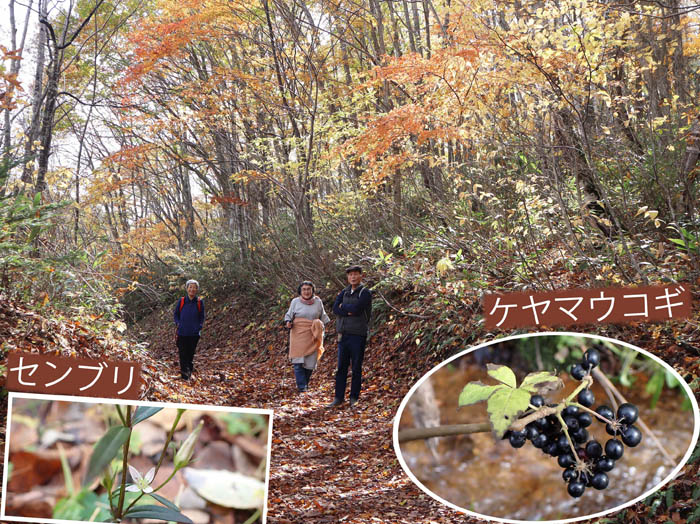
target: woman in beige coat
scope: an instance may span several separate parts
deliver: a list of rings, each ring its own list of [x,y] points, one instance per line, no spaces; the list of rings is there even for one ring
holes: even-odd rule
[[[293,299],[284,318],[286,327],[291,330],[289,349],[289,357],[293,365],[297,387],[300,392],[306,392],[310,377],[323,351],[323,341],[324,325],[330,321],[324,309],[321,299],[315,295],[315,285],[309,281],[303,281],[298,288],[299,296]]]

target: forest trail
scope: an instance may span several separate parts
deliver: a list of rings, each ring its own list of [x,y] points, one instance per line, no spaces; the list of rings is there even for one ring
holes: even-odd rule
[[[273,437],[268,504],[268,522],[280,523],[315,522],[399,523],[466,522],[465,516],[438,503],[419,490],[403,471],[393,450],[392,439],[393,418],[403,397],[418,378],[435,364],[424,357],[419,360],[415,349],[394,339],[394,330],[383,324],[370,340],[363,367],[363,390],[358,404],[351,409],[347,401],[338,408],[325,408],[333,398],[337,352],[334,330],[331,324],[324,354],[312,378],[308,393],[297,393],[291,366],[286,357],[286,333],[276,320],[251,324],[240,320],[244,307],[211,308],[196,355],[193,380],[185,382],[180,379],[173,332],[166,320],[167,312],[162,312],[139,326],[151,341],[150,353],[156,362],[147,394],[149,400],[273,409]]]
[[[400,467],[392,446],[392,421],[400,402],[417,379],[446,357],[446,352],[431,352],[414,343],[421,328],[404,315],[378,319],[366,355],[363,377],[365,386],[359,404],[352,410],[347,404],[338,410],[325,408],[332,398],[337,353],[333,325],[329,328],[326,351],[313,377],[309,394],[296,393],[292,370],[285,353],[286,333],[280,325],[281,314],[268,308],[208,298],[208,317],[195,360],[195,380],[186,383],[180,380],[170,307],[151,315],[129,329],[130,340],[148,341],[149,349],[144,353],[138,346],[96,335],[77,322],[51,319],[10,300],[0,301],[0,334],[8,351],[28,351],[69,356],[139,360],[147,386],[145,399],[167,402],[266,408],[274,410],[268,510],[269,523],[329,522],[427,523],[480,522],[439,504],[415,487]],[[645,330],[633,325],[611,328],[603,334],[638,344],[668,361],[696,389],[700,368],[696,347],[700,347],[695,321],[672,329]],[[694,460],[660,497],[673,503],[666,513],[650,518],[648,505],[639,503],[622,514],[623,522],[668,522],[667,513],[694,506],[700,462]],[[478,339],[487,335],[467,309],[459,311],[464,333],[458,344],[467,346],[466,333]],[[6,408],[1,410],[0,428],[4,428]],[[4,434],[0,431],[0,449],[4,449]],[[6,366],[6,354],[0,363]]]

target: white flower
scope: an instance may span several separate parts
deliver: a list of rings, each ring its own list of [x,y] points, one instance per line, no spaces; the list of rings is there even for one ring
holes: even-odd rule
[[[132,465],[127,465],[134,484],[128,484],[125,489],[132,492],[141,491],[144,493],[150,493],[154,491],[150,485],[154,478],[155,474],[155,467],[151,468],[143,477]]]

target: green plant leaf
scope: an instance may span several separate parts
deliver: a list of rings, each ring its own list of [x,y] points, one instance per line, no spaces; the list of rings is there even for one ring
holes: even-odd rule
[[[32,226],[31,231],[27,241],[28,244],[33,242],[37,238],[41,231],[41,227],[39,226]]]
[[[516,388],[516,377],[513,371],[509,367],[502,365],[497,365],[489,363],[487,366],[488,371],[488,375],[502,383],[512,388]]]
[[[148,494],[148,495],[156,500],[165,506],[166,506],[171,509],[179,512],[180,510],[176,505],[164,497],[155,493],[153,493]]]
[[[135,411],[132,417],[132,426],[137,424],[150,417],[154,415],[163,409],[162,407],[157,407],[139,406]]]
[[[109,429],[99,440],[95,445],[89,462],[87,472],[83,482],[83,486],[88,486],[95,478],[101,474],[104,469],[112,460],[129,437],[130,429],[123,426],[116,426]]]
[[[563,382],[556,376],[553,373],[545,371],[541,371],[537,372],[531,373],[524,378],[519,388],[533,393],[544,394],[548,392],[557,390],[563,387]]]
[[[104,496],[99,497],[94,493],[84,488],[72,496],[58,500],[53,510],[52,518],[62,520],[85,521],[105,522],[111,520],[111,516],[109,512],[109,507]],[[97,510],[98,506],[101,509]]]
[[[480,382],[469,382],[464,388],[460,394],[458,402],[459,407],[464,406],[487,400],[495,390],[507,387],[502,385],[486,385]]]
[[[528,408],[531,395],[525,390],[521,389],[501,388],[490,396],[487,403],[487,409],[492,426],[498,437],[502,437],[505,432],[518,416]]]
[[[647,383],[645,390],[648,393],[652,395],[650,403],[650,408],[654,409],[656,405],[664,387],[665,381],[665,371],[662,369],[658,369],[652,376]]]
[[[181,513],[167,507],[152,505],[146,505],[142,506],[136,506],[125,515],[131,518],[146,518],[159,519],[165,521],[171,521],[189,524],[193,524],[192,520]]]

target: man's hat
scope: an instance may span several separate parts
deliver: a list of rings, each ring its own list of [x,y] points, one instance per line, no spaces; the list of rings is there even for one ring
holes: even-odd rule
[[[350,266],[345,270],[346,274],[354,271],[358,271],[358,272],[362,273],[362,267],[359,265],[355,264]]]

